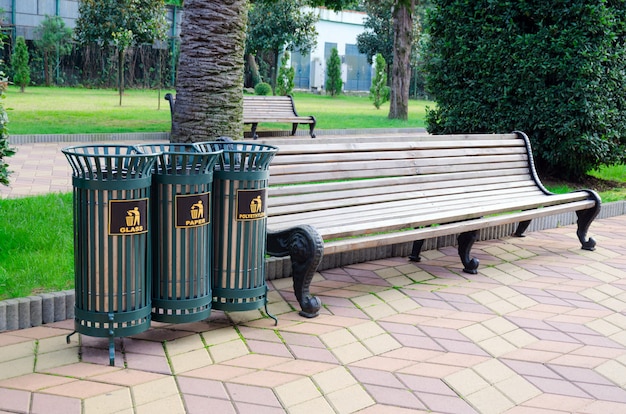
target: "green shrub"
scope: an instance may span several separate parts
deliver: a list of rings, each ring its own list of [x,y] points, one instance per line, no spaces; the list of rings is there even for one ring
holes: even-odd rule
[[[259,82],[254,88],[255,94],[263,96],[272,95],[272,86],[265,82]]]
[[[382,54],[378,53],[375,58],[375,73],[370,90],[369,96],[377,110],[381,105],[390,100],[390,89],[387,85],[387,64]]]
[[[290,54],[286,51],[283,55],[281,59],[281,63],[277,77],[276,84],[276,94],[282,96],[290,95],[292,92],[294,87],[294,83],[295,71],[293,67],[288,67],[288,63],[290,58]]]
[[[11,64],[13,72],[13,80],[15,84],[20,86],[20,91],[23,92],[25,88],[30,82],[29,52],[23,36],[17,36],[15,47],[11,59]]]
[[[8,169],[8,165],[4,159],[15,154],[15,149],[10,147],[9,146],[9,136],[7,126],[8,122],[8,118],[6,110],[2,101],[5,97],[5,93],[8,83],[4,73],[0,71],[0,184],[5,185],[9,185],[9,176],[10,172]],[[3,39],[0,35],[0,46],[3,46]],[[3,63],[0,59],[0,64]]]
[[[332,48],[331,55],[327,63],[327,69],[326,73],[327,77],[326,82],[326,93],[334,97],[335,96],[340,94],[342,90],[343,82],[341,78],[341,60],[338,54],[337,48]]]
[[[474,2],[462,0],[435,0],[427,24],[430,39],[425,52],[425,66],[427,86],[438,105],[427,113],[428,131],[434,133],[464,133],[525,131],[531,139],[539,168],[545,173],[578,180],[588,171],[598,166],[622,163],[626,160],[626,59],[626,7],[623,2],[607,2],[603,0],[575,0],[555,2],[523,0],[513,2],[506,0],[481,0]]]

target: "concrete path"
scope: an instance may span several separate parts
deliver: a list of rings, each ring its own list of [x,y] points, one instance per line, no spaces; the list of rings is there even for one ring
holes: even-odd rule
[[[316,276],[311,291],[325,303],[320,317],[310,320],[299,317],[289,278],[271,281],[270,309],[280,319],[277,327],[259,311],[223,313],[215,310],[207,321],[181,325],[154,323],[149,330],[136,336],[116,339],[115,367],[109,366],[108,340],[75,334],[68,345],[65,337],[74,330],[72,320],[0,334],[0,413],[147,413],[255,413],[488,413],[565,413],[606,414],[626,412],[626,215],[594,221],[590,232],[599,245],[594,252],[580,250],[573,226],[531,233],[525,238],[511,238],[476,243],[473,252],[481,261],[478,275],[463,275],[455,248],[425,252],[422,263],[410,263],[404,258],[394,258],[323,271]],[[29,144],[19,150],[26,166],[17,173],[11,190],[0,189],[3,197],[51,191],[69,191],[70,179],[66,161],[54,154],[62,144]]]

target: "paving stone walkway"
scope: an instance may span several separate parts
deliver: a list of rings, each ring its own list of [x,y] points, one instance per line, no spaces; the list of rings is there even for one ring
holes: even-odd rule
[[[270,310],[280,318],[277,327],[259,311],[225,313],[215,310],[207,321],[178,325],[154,323],[148,331],[136,336],[116,339],[115,367],[109,366],[107,340],[75,334],[68,346],[65,336],[72,331],[72,321],[0,334],[0,412],[5,413],[274,413],[510,413],[626,413],[626,215],[596,221],[591,231],[600,246],[593,252],[580,250],[571,227],[532,233],[525,237],[476,243],[475,252],[482,264],[478,275],[463,275],[454,248],[425,252],[426,261],[411,264],[403,258],[394,258],[323,271],[315,279],[312,290],[324,303],[322,315],[309,321],[297,315],[290,279],[271,281]]]

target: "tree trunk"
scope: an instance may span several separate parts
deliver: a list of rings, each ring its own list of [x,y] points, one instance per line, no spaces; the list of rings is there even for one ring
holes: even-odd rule
[[[176,91],[176,103],[174,107],[171,142],[189,142],[211,140],[224,136],[240,140],[243,136],[243,97],[244,51],[247,20],[248,0],[186,0],[182,24],[180,54]]]
[[[415,0],[395,0],[392,14],[393,18],[394,40],[393,48],[394,52],[392,71],[392,82],[390,98],[390,107],[388,119],[400,119],[404,120],[408,119],[408,106],[410,79],[411,74],[410,65],[410,57],[412,46],[412,34],[413,12],[415,8]]]
[[[51,83],[49,65],[49,54],[48,50],[43,52],[44,62],[44,73],[45,83],[47,87],[49,87]]]
[[[122,100],[124,89],[124,62],[125,50],[122,48],[118,48],[118,77],[119,99],[119,106],[122,106]]]

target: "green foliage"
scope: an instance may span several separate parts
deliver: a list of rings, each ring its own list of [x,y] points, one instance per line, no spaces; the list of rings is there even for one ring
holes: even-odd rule
[[[326,7],[334,11],[339,11],[343,9],[348,9],[352,7],[356,7],[361,2],[358,0],[308,0],[307,2],[310,6],[315,7],[321,6]]]
[[[327,63],[326,74],[327,78],[325,88],[326,86],[326,93],[334,97],[335,96],[341,94],[343,83],[341,76],[341,60],[339,56],[337,48],[332,48],[331,55]]]
[[[167,26],[165,16],[165,9],[164,0],[80,0],[79,5],[79,17],[76,22],[76,38],[82,45],[94,43],[103,46],[115,46],[118,56],[118,85],[121,105],[124,86],[123,70],[126,48],[139,44],[152,43],[156,40],[165,40]]]
[[[13,82],[20,86],[20,91],[24,92],[25,88],[30,82],[29,52],[25,40],[23,36],[17,36],[15,47],[11,59],[11,65],[13,73]]]
[[[288,67],[290,56],[289,52],[285,52],[281,59],[281,64],[277,78],[276,86],[275,90],[277,95],[285,96],[291,94],[294,87],[294,83],[295,71],[293,67]]]
[[[155,40],[163,40],[166,35],[166,26],[164,0],[80,0],[79,5],[79,17],[76,22],[76,37],[80,44],[96,43],[100,45],[111,44],[114,40],[114,35],[127,31],[131,32],[131,44],[151,43]]]
[[[58,16],[50,16],[46,15],[43,21],[36,29],[39,38],[34,41],[35,46],[40,50],[44,58],[44,69],[46,86],[50,86],[51,82],[51,78],[50,74],[53,67],[59,65],[59,58],[70,54],[72,50],[72,30],[66,26],[62,18]]]
[[[387,65],[385,59],[382,54],[378,53],[375,59],[375,72],[369,96],[377,110],[381,105],[389,100],[390,96],[390,89],[387,84]]]
[[[4,159],[15,154],[15,149],[9,146],[9,137],[7,125],[8,123],[8,118],[4,103],[0,101],[0,184],[5,185],[9,185],[9,176],[10,172],[7,164]],[[0,100],[5,100],[5,90],[7,85],[6,78],[4,78],[4,74],[0,72],[0,77],[3,79],[0,82]]]
[[[5,93],[8,83],[4,73],[0,71],[0,184],[4,185],[8,185],[10,172],[8,168],[9,167],[5,160],[7,158],[15,154],[15,150],[9,146],[9,136],[7,126],[8,122],[8,118],[6,110],[2,101],[5,99]],[[2,46],[4,42],[4,38],[0,33],[0,46]],[[1,59],[0,64],[4,63]]]
[[[428,130],[433,133],[452,133],[525,131],[531,139],[540,171],[576,180],[597,166],[623,163],[626,159],[626,49],[626,5],[622,2],[598,0],[575,0],[554,2],[522,0],[516,2],[485,0],[470,2],[463,0],[437,0],[429,21],[430,39],[426,60],[427,86],[434,95],[438,106],[427,113]]]
[[[271,85],[265,82],[260,82],[255,86],[254,90],[256,95],[266,96],[268,95],[272,95],[272,89]]]
[[[277,77],[279,53],[285,50],[291,51],[298,50],[304,54],[308,53],[315,47],[317,35],[315,27],[317,16],[314,12],[303,8],[307,3],[303,0],[276,1],[272,0],[260,0],[251,5],[248,15],[248,28],[246,42],[246,54],[253,54],[260,58],[264,55],[269,55],[271,73],[267,78],[271,78],[274,86]]]
[[[386,61],[391,63],[393,58],[393,34],[392,11],[394,0],[383,0],[381,1],[365,1],[365,7],[367,14],[364,24],[365,31],[357,36],[357,45],[360,53],[367,55],[369,63],[372,63],[372,58],[378,53],[382,54]]]

